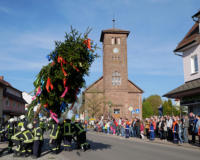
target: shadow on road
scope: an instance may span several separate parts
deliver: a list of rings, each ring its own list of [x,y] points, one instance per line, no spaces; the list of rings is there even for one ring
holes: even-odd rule
[[[89,150],[95,151],[100,150],[111,149],[112,146],[110,144],[106,144],[92,141],[91,140],[87,140],[87,142],[91,145],[91,149]]]

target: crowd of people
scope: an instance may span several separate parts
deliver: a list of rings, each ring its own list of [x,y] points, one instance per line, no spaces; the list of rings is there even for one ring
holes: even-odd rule
[[[46,118],[34,119],[33,122],[27,122],[26,116],[22,115],[18,117],[11,118],[4,124],[0,126],[0,141],[8,141],[8,147],[0,151],[0,156],[5,152],[9,154],[14,152],[14,157],[26,157],[30,156],[35,159],[41,156],[42,148],[44,143],[44,139],[43,134],[44,136],[45,131],[49,137],[49,143],[50,149],[54,155],[61,151],[61,143],[64,142],[64,151],[72,151],[73,147],[72,146],[73,141],[77,148],[85,151],[91,147],[86,140],[86,132],[82,126],[82,124],[78,119],[74,122],[67,118],[61,122],[57,123],[51,118]],[[12,147],[16,146],[15,151]]]
[[[171,141],[174,143],[180,143],[178,144],[187,143],[195,143],[196,141],[196,136],[198,136],[199,138],[199,143],[200,145],[200,115],[195,115],[192,113],[190,113],[189,116],[181,116],[183,117],[175,116],[153,116],[149,118],[142,120],[138,117],[136,117],[132,119],[121,119],[123,118],[115,119],[113,118],[109,120],[102,119],[95,122],[94,130],[98,132],[102,132],[104,133],[116,135],[128,138],[131,137],[135,137],[139,138],[144,139],[145,137],[152,141],[156,138],[159,138],[164,141]],[[189,141],[189,136],[190,134],[192,138]]]

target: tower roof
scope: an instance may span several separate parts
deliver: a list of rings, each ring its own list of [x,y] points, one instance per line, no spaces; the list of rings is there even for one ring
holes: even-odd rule
[[[118,29],[116,28],[110,28],[112,29],[102,30],[100,38],[100,42],[103,42],[104,36],[104,34],[126,34],[127,36],[128,38],[128,36],[130,32],[130,31]]]

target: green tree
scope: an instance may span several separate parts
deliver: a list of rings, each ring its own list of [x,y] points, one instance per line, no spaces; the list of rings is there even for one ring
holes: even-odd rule
[[[162,104],[162,100],[160,96],[158,95],[152,95],[150,96],[145,100],[150,103],[153,109],[153,111],[154,115],[158,115],[158,109],[161,104]]]
[[[55,41],[55,48],[47,57],[50,62],[48,65],[42,67],[41,71],[38,74],[34,83],[36,99],[31,104],[41,103],[41,106],[37,113],[40,112],[40,108],[45,108],[47,111],[50,110],[58,115],[58,119],[61,115],[62,111],[60,107],[63,103],[66,106],[75,102],[79,93],[81,88],[85,86],[85,81],[84,77],[89,74],[89,69],[92,63],[98,55],[94,53],[96,49],[96,44],[88,39],[88,35],[91,30],[87,30],[84,34],[79,33],[76,29],[71,28],[71,32],[65,34],[65,39],[63,42],[59,41]],[[38,91],[41,91],[38,95]],[[32,107],[29,108],[32,109]]]
[[[153,113],[153,108],[150,102],[146,101],[144,101],[142,107],[142,114],[143,118],[147,118],[153,116],[154,112]]]
[[[163,108],[163,115],[172,115],[172,105],[169,104],[171,103],[167,103],[170,101],[164,101],[162,106]]]
[[[86,100],[85,104],[88,111],[89,116],[93,118],[97,118],[99,116],[103,114],[102,111],[102,109],[101,108],[104,101],[104,98],[101,96],[97,94],[99,93],[95,93],[91,94],[91,97],[88,97]]]

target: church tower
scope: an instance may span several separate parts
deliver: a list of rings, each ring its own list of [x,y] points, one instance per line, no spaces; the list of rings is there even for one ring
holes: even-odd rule
[[[104,30],[102,31],[100,40],[103,44],[103,68],[104,86],[105,90],[127,90],[128,84],[128,80],[127,61],[127,38],[130,32],[128,31],[116,29],[112,29]]]
[[[89,106],[92,101],[94,105],[96,102],[97,104],[101,103],[101,110],[100,114],[104,116],[106,119],[111,117],[118,118],[122,117],[123,118],[132,118],[136,116],[142,118],[142,95],[143,91],[136,85],[128,79],[127,56],[127,39],[130,32],[126,30],[117,29],[113,27],[112,29],[102,30],[100,38],[103,48],[103,76],[101,77],[86,89],[83,94],[84,95],[85,109]],[[103,99],[103,102],[98,102]],[[87,112],[88,114],[90,109],[88,109]]]

